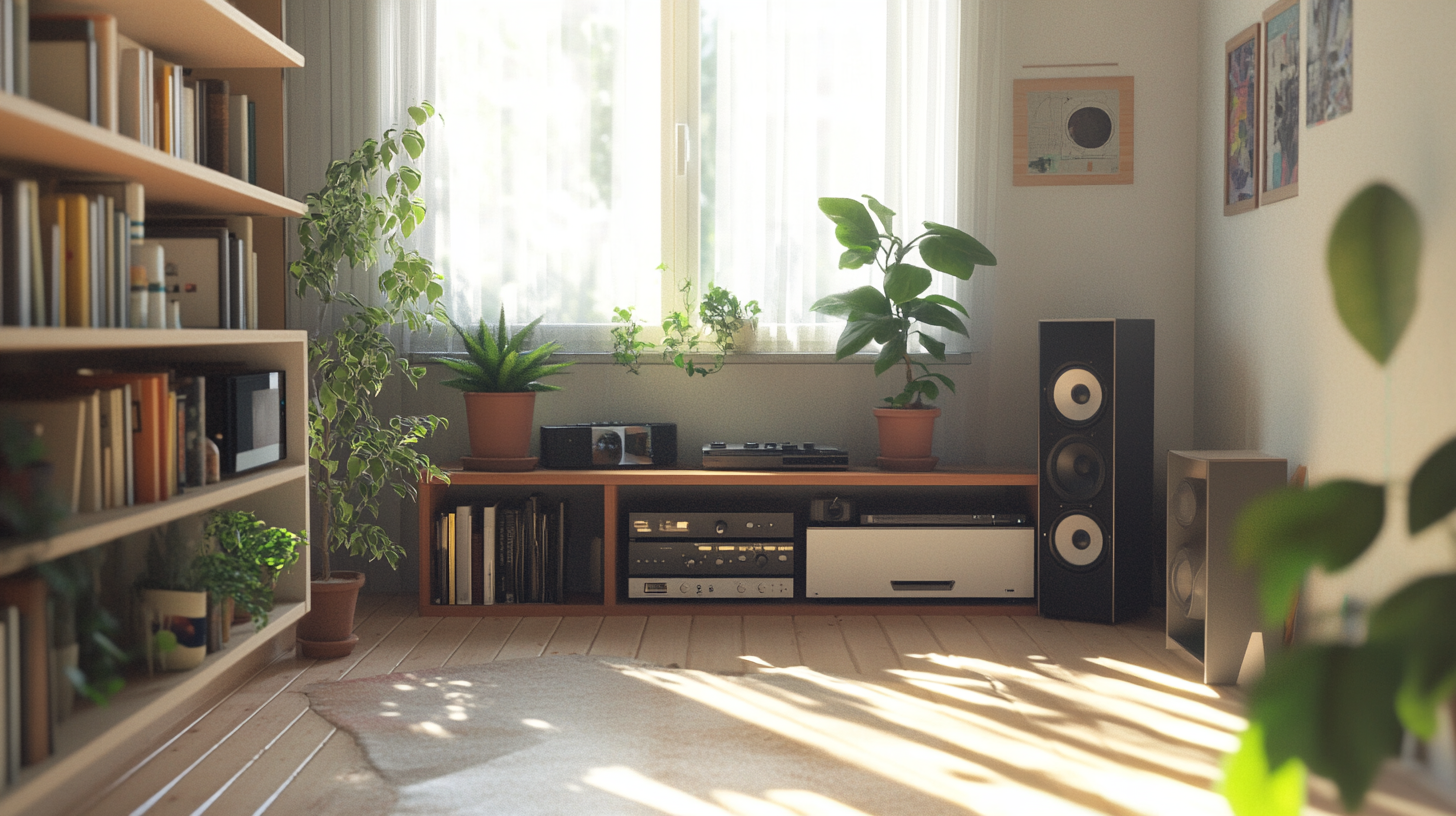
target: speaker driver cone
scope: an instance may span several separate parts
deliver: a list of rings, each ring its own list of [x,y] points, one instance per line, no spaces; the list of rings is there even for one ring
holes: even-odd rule
[[[1048,390],[1048,401],[1055,415],[1066,424],[1079,425],[1089,424],[1097,418],[1104,404],[1104,390],[1098,377],[1087,367],[1073,365],[1061,369],[1053,378]]]
[[[1203,483],[1201,479],[1186,478],[1179,483],[1171,502],[1175,519],[1179,525],[1186,528],[1192,525],[1197,516],[1203,501]]]
[[[1057,519],[1050,532],[1051,548],[1056,558],[1064,564],[1075,569],[1088,569],[1098,563],[1106,549],[1106,535],[1101,525],[1091,516],[1081,513],[1069,513]]]
[[[1047,461],[1047,478],[1052,487],[1064,500],[1074,502],[1087,502],[1099,494],[1102,488],[1106,472],[1105,460],[1095,445],[1086,437],[1069,437],[1062,439],[1053,449]]]

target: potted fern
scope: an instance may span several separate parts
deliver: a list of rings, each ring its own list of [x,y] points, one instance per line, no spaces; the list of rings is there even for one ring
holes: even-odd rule
[[[537,460],[528,456],[532,429],[536,392],[557,391],[561,387],[538,382],[542,378],[563,373],[573,362],[552,363],[549,358],[562,347],[551,341],[529,350],[524,347],[531,333],[541,321],[539,317],[513,335],[508,332],[503,306],[498,325],[493,329],[481,318],[478,331],[472,332],[451,320],[451,324],[460,336],[466,348],[466,358],[441,357],[436,360],[460,375],[441,384],[464,391],[471,455],[463,460],[466,468],[482,470],[530,470]]]

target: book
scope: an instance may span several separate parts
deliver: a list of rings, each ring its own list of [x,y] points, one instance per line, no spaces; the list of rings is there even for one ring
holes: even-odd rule
[[[456,543],[455,534],[455,525],[456,521],[454,513],[446,513],[445,539],[447,574],[445,589],[448,603],[452,605],[458,603],[457,580],[456,572],[457,564],[455,550]]]
[[[4,646],[4,687],[5,730],[3,735],[6,759],[4,770],[7,783],[14,786],[19,780],[23,747],[22,736],[22,708],[20,608],[13,604],[4,604],[3,608],[6,639]]]
[[[31,288],[34,279],[31,254],[39,248],[32,246],[32,197],[30,189],[37,182],[21,179],[0,180],[0,275],[3,279],[3,285],[0,289],[0,321],[6,325],[26,327],[32,325],[33,298]]]
[[[23,23],[30,18],[30,0],[13,0],[13,18],[15,22],[12,28],[12,47],[13,67],[12,71],[13,93],[20,97],[30,97],[29,43],[30,41],[28,25]]]
[[[9,681],[8,665],[10,639],[16,637],[18,626],[12,627],[9,622],[9,611],[15,607],[7,607],[4,614],[0,614],[0,791],[4,789],[14,782],[10,768],[11,751],[8,736],[11,719],[9,700],[12,687]]]
[[[246,108],[247,112],[247,122],[246,126],[247,140],[247,172],[246,181],[251,184],[257,184],[256,113],[256,105],[255,101],[249,101]]]
[[[495,583],[494,554],[496,519],[496,503],[481,506],[481,515],[472,536],[472,582],[477,604],[484,605],[495,604]]]
[[[6,399],[0,402],[0,414],[40,429],[39,435],[46,451],[46,458],[54,469],[51,484],[62,505],[72,513],[80,512],[82,492],[82,464],[86,417],[84,402],[78,397],[49,399]]]
[[[165,408],[163,394],[170,387],[168,374],[153,372],[96,372],[84,370],[76,374],[65,375],[62,381],[76,387],[110,388],[127,387],[130,391],[130,417],[131,440],[129,458],[131,465],[131,491],[134,505],[158,501],[165,497],[160,479],[162,469],[161,450]]]
[[[98,52],[94,22],[86,17],[32,15],[29,25],[29,58],[30,98],[93,124],[99,124]]]
[[[205,456],[206,404],[206,378],[202,375],[177,377],[177,386],[185,395],[185,423],[183,436],[185,453],[183,457],[185,478],[183,482],[188,487],[200,487],[206,484]]]
[[[179,157],[185,161],[197,163],[199,159],[197,148],[198,135],[199,131],[197,116],[197,98],[195,86],[191,80],[184,79],[180,89],[181,96],[180,109],[180,119],[181,149]]]
[[[229,174],[230,149],[229,144],[229,81],[220,79],[200,79],[197,87],[203,98],[199,107],[203,111],[205,126],[201,129],[204,148],[202,162],[208,167],[224,174]]]
[[[120,50],[118,56],[118,133],[147,145],[147,122],[150,118],[149,72],[147,68],[147,51],[131,42]]]
[[[91,327],[90,220],[90,204],[85,195],[74,193],[62,193],[54,196],[55,201],[56,223],[62,230],[62,243],[59,249],[59,259],[62,272],[60,295],[63,325],[71,327]]]
[[[46,608],[48,589],[45,581],[32,571],[0,578],[0,606],[13,606],[19,610],[21,715],[21,757],[23,765],[33,765],[44,761],[51,753],[49,657],[49,638],[46,626]]]
[[[472,559],[473,549],[471,540],[472,534],[473,510],[472,505],[460,505],[455,509],[453,529],[453,552],[454,556],[455,604],[472,604],[473,577]]]
[[[235,178],[246,181],[253,177],[249,162],[250,154],[248,147],[248,129],[247,125],[249,105],[248,97],[244,94],[235,94],[230,96],[228,105],[229,127],[228,141],[229,147],[229,173]]]

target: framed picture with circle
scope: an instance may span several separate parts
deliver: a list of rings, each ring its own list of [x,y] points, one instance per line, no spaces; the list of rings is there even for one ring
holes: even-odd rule
[[[1134,84],[1132,76],[1014,80],[1013,89],[1013,185],[1018,186],[1132,184],[1134,177]]]

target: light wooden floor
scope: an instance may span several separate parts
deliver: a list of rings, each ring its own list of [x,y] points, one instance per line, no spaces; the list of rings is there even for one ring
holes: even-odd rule
[[[1020,691],[1023,700],[1089,732],[1050,750],[1069,755],[1090,748],[1146,774],[1148,769],[1189,790],[1205,789],[1216,771],[1216,748],[1182,745],[1168,757],[1146,748],[1147,735],[1163,728],[1149,718],[1170,716],[1168,731],[1198,727],[1226,742],[1238,728],[1243,705],[1237,689],[1204,687],[1191,663],[1165,650],[1160,617],[1113,627],[1051,621],[1033,617],[886,616],[670,616],[553,618],[423,618],[416,615],[413,596],[362,596],[356,618],[357,647],[349,658],[315,662],[285,654],[176,735],[159,735],[154,746],[141,746],[134,768],[90,804],[88,814],[290,814],[367,816],[388,812],[395,797],[369,767],[352,738],[310,711],[302,688],[317,682],[557,654],[625,656],[670,666],[729,672],[753,671],[757,666],[803,666],[825,673],[862,679],[925,698],[946,693],[933,679],[988,659],[1035,680]],[[1370,812],[1419,816],[1447,811],[1398,780]],[[1327,786],[1316,786],[1313,813],[1334,813]],[[1142,728],[1143,747],[1107,748]],[[1110,805],[1106,812],[1165,812]],[[1061,738],[1049,730],[1035,739],[1054,743]]]

